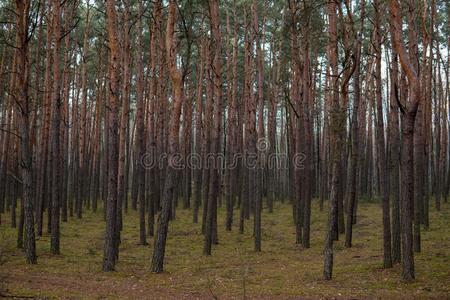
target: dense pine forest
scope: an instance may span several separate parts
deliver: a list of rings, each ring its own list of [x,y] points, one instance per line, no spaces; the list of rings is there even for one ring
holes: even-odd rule
[[[283,0],[0,0],[0,297],[50,299],[304,298],[446,298],[450,296],[450,207],[448,203],[450,184],[450,3],[444,0]]]

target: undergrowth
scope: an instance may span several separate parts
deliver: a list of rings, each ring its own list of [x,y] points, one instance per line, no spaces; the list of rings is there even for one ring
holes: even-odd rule
[[[450,264],[449,204],[443,204],[441,212],[436,212],[434,208],[430,208],[430,229],[422,232],[422,253],[415,253],[416,280],[410,284],[401,281],[401,266],[397,265],[387,270],[382,269],[382,226],[381,209],[379,203],[360,203],[358,207],[358,222],[355,226],[353,247],[348,249],[343,246],[343,235],[335,244],[333,281],[322,281],[323,258],[322,254],[327,213],[320,211],[316,202],[312,205],[311,248],[305,249],[295,243],[295,230],[292,219],[292,208],[288,205],[277,204],[272,215],[264,210],[262,218],[262,253],[253,252],[252,219],[246,221],[244,234],[239,234],[236,219],[232,232],[225,231],[225,208],[219,208],[219,245],[214,246],[212,257],[203,256],[203,237],[201,233],[201,224],[192,224],[192,210],[178,209],[177,219],[170,223],[165,260],[165,273],[153,275],[150,271],[150,262],[153,249],[153,238],[148,237],[149,246],[138,246],[139,232],[138,212],[130,211],[125,215],[119,261],[115,272],[105,274],[101,271],[103,252],[104,224],[101,209],[96,213],[86,212],[83,219],[72,218],[61,226],[61,256],[50,255],[50,236],[46,233],[37,240],[38,265],[26,265],[22,251],[16,248],[16,229],[12,229],[4,214],[5,223],[0,226],[0,276],[4,281],[8,295],[85,299],[100,298],[210,298],[277,297],[282,298],[298,296],[311,297],[346,297],[449,298]],[[240,214],[236,210],[235,219]]]

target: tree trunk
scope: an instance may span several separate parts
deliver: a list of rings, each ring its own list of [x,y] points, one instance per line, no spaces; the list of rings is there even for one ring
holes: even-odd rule
[[[258,94],[257,96],[258,100],[258,144],[255,144],[255,154],[257,154],[258,159],[256,176],[254,180],[256,180],[255,185],[255,201],[254,224],[254,249],[257,253],[261,251],[261,216],[262,208],[263,188],[262,179],[263,181],[264,159],[267,150],[265,146],[266,144],[264,129],[264,85],[264,55],[261,46],[261,41],[258,20],[257,4],[256,0],[253,0],[253,29],[255,33],[255,44],[257,53],[256,56],[258,76],[257,84],[258,88],[257,90]],[[264,29],[261,34],[264,35]],[[262,42],[264,45],[264,37]]]
[[[116,0],[106,0],[107,18],[107,25],[109,45],[110,50],[109,57],[109,108],[110,112],[108,126],[108,184],[106,208],[106,225],[104,249],[103,272],[114,271],[116,261],[117,253],[116,231],[118,230],[117,223],[117,195],[118,181],[119,137],[119,109],[120,105],[119,101],[120,65],[120,58],[117,23]]]
[[[49,1],[47,10],[48,12],[46,20],[47,25],[46,40],[46,47],[44,88],[45,92],[43,103],[45,107],[44,110],[44,114],[43,127],[41,131],[41,137],[40,152],[38,164],[39,164],[37,171],[39,173],[37,177],[37,211],[36,215],[37,235],[42,237],[43,217],[43,213],[48,201],[48,181],[51,176],[48,172],[49,142],[49,137],[51,118],[51,91],[50,87],[51,69],[51,50],[52,30],[51,21],[52,1]]]
[[[420,85],[416,67],[411,62],[410,58],[407,54],[402,39],[401,15],[398,0],[391,0],[390,4],[391,20],[391,33],[393,36],[394,47],[399,55],[401,66],[408,78],[411,91],[409,101],[401,107],[402,113],[402,129],[401,152],[401,178],[402,183],[401,196],[401,213],[402,253],[403,257],[402,264],[402,275],[403,279],[409,281],[415,279],[413,244],[413,229],[412,225],[413,213],[414,189],[414,153],[413,147],[414,125],[417,112],[420,102]],[[410,48],[410,56],[415,57]]]
[[[202,138],[203,130],[202,126],[203,96],[203,81],[205,48],[200,41],[198,47],[198,51],[200,55],[199,60],[197,64],[197,88],[196,97],[195,126],[195,152],[201,163],[202,151]],[[193,222],[196,223],[198,222],[198,218],[199,208],[201,204],[202,199],[202,169],[203,168],[199,167],[195,169],[195,180],[195,193],[193,213]],[[201,41],[205,40],[201,38]]]
[[[61,84],[60,67],[61,34],[61,13],[59,0],[53,0],[53,35],[54,39],[53,80],[53,87],[51,108],[52,122],[52,163],[51,167],[52,173],[52,189],[51,193],[52,197],[52,203],[51,212],[52,216],[51,221],[51,254],[60,254],[60,205],[62,193],[61,192],[61,178],[62,174],[61,169],[60,130],[61,106],[61,101],[60,88]]]
[[[401,259],[401,246],[400,223],[400,188],[399,184],[400,176],[399,170],[400,152],[399,123],[398,116],[398,104],[400,101],[398,87],[398,56],[394,49],[392,49],[392,62],[391,60],[392,69],[390,77],[391,83],[390,105],[389,122],[389,147],[390,155],[389,153],[390,161],[389,165],[390,181],[390,196],[392,200],[392,263],[400,263]]]
[[[338,198],[338,191],[340,182],[339,173],[339,167],[341,155],[341,146],[338,138],[344,124],[345,119],[342,115],[339,100],[339,89],[337,74],[338,74],[337,57],[338,46],[337,41],[336,3],[331,1],[328,5],[329,25],[329,41],[328,52],[331,69],[332,104],[330,114],[331,119],[330,126],[331,159],[332,165],[330,200],[330,206],[327,231],[325,240],[324,253],[324,269],[323,276],[325,280],[331,280],[332,276],[333,262],[333,236],[336,231]]]
[[[384,268],[392,268],[391,249],[391,240],[390,209],[388,183],[387,162],[385,148],[383,113],[381,71],[381,57],[382,53],[381,48],[382,46],[380,22],[380,18],[381,8],[379,2],[376,0],[374,6],[375,4],[375,43],[376,67],[375,81],[376,85],[376,101],[377,111],[376,109],[377,123],[377,146],[378,160],[381,194],[382,200],[383,222],[383,242],[384,258],[383,262]]]
[[[173,105],[171,113],[169,131],[168,155],[169,161],[165,181],[164,196],[161,211],[159,217],[157,232],[151,264],[151,271],[157,273],[163,272],[165,249],[168,230],[169,217],[171,209],[171,203],[174,191],[176,175],[176,170],[172,160],[178,153],[179,146],[178,146],[180,123],[180,117],[183,100],[183,90],[182,73],[177,69],[176,62],[176,48],[175,29],[177,6],[175,0],[170,0],[169,5],[166,33],[166,47],[169,72],[172,81],[173,99]]]
[[[15,0],[16,9],[17,35],[18,40],[17,45],[17,81],[15,91],[16,102],[19,119],[19,130],[21,138],[21,159],[22,191],[22,201],[24,212],[25,242],[25,255],[28,264],[37,264],[35,237],[33,206],[33,183],[32,160],[32,156],[29,131],[30,125],[29,118],[30,108],[30,101],[28,93],[29,79],[29,61],[28,55],[30,2],[27,0]]]
[[[217,0],[209,0],[209,11],[210,23],[212,34],[212,46],[211,53],[213,54],[212,61],[213,100],[214,104],[213,113],[213,124],[211,138],[211,151],[210,153],[216,156],[220,151],[221,115],[221,101],[222,87],[221,83],[222,67],[222,57],[220,23],[219,5]],[[218,166],[214,165],[210,166],[210,175],[208,197],[208,203],[206,221],[205,232],[204,255],[211,255],[211,247],[212,243],[217,244],[217,203],[219,195],[219,187],[220,183]]]

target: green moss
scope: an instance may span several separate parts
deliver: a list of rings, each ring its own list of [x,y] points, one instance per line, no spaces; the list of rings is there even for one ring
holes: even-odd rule
[[[305,249],[295,243],[295,230],[292,219],[292,207],[278,203],[273,214],[263,211],[263,250],[260,254],[253,251],[252,221],[246,221],[244,234],[239,234],[237,224],[238,212],[235,213],[235,223],[232,232],[225,231],[225,208],[219,208],[219,245],[213,246],[213,256],[203,257],[203,237],[201,233],[201,224],[192,224],[192,211],[179,209],[177,219],[170,224],[165,261],[165,272],[161,274],[151,274],[149,268],[153,246],[153,238],[148,238],[149,246],[139,246],[138,213],[130,210],[125,216],[117,272],[105,273],[101,271],[103,251],[104,222],[102,212],[86,212],[82,220],[72,219],[61,226],[61,256],[50,255],[49,237],[46,233],[37,241],[38,265],[26,266],[22,251],[16,248],[16,229],[12,229],[7,222],[0,226],[0,262],[0,278],[5,278],[3,290],[12,295],[54,298],[68,297],[86,299],[116,298],[201,297],[242,298],[244,282],[246,296],[285,297],[294,296],[317,297],[341,296],[346,297],[395,297],[446,298],[449,294],[450,270],[449,206],[444,204],[441,212],[430,209],[430,229],[422,232],[422,252],[415,255],[417,280],[411,284],[400,281],[401,265],[388,270],[382,270],[382,227],[381,210],[378,203],[360,203],[359,208],[358,223],[354,229],[354,246],[348,249],[343,246],[343,236],[335,244],[335,262],[332,281],[322,281],[323,259],[322,255],[327,213],[319,211],[317,203],[313,204],[311,231],[311,248]]]

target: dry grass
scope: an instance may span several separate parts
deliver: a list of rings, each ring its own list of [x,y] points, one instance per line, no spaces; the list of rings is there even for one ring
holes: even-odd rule
[[[263,213],[263,252],[253,253],[252,221],[246,222],[246,233],[241,236],[235,226],[231,233],[224,230],[224,209],[219,209],[219,245],[214,246],[212,257],[202,256],[203,242],[200,225],[191,223],[191,210],[179,210],[175,221],[170,224],[169,237],[166,250],[165,274],[151,274],[149,269],[153,243],[151,238],[149,246],[139,246],[138,215],[133,211],[125,215],[124,228],[117,272],[105,273],[101,271],[104,226],[101,211],[96,214],[87,212],[82,220],[72,219],[67,223],[62,224],[61,249],[62,255],[54,256],[50,254],[49,237],[47,233],[37,241],[38,265],[30,266],[26,264],[21,250],[16,249],[16,231],[6,223],[0,226],[0,251],[3,263],[0,267],[0,283],[4,283],[1,293],[8,295],[31,296],[40,298],[97,299],[127,298],[131,299],[178,298],[244,298],[244,285],[246,296],[250,298],[323,298],[328,297],[355,298],[450,298],[450,263],[449,204],[444,204],[441,213],[431,209],[431,229],[427,232],[422,231],[423,251],[416,255],[416,282],[406,284],[400,280],[400,265],[388,270],[382,270],[382,247],[381,210],[378,204],[364,203],[359,205],[359,218],[354,233],[354,248],[345,249],[341,240],[335,244],[335,267],[332,281],[322,281],[322,252],[326,212],[320,212],[317,205],[313,204],[312,237],[310,249],[303,249],[295,243],[295,229],[292,223],[292,211],[288,205],[277,205],[274,214]]]

